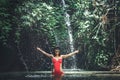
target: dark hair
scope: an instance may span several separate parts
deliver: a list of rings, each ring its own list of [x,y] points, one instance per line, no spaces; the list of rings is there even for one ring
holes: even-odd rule
[[[56,47],[55,46],[54,51],[56,50],[60,50],[60,47]]]
[[[60,50],[60,47],[55,47],[53,50],[53,54],[55,57],[55,50]],[[60,57],[60,52],[59,55]]]

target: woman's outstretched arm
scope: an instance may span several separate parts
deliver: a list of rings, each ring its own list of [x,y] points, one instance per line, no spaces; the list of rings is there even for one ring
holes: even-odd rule
[[[37,51],[38,50],[45,55],[51,58],[53,57],[53,55],[48,53],[41,49],[42,48],[37,47]]]
[[[79,53],[79,50],[77,50],[71,53],[65,54],[67,55],[62,55],[63,58],[67,58],[77,53]]]

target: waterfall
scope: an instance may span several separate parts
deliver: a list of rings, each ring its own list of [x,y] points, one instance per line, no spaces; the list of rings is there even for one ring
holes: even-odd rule
[[[23,56],[20,50],[19,45],[18,43],[17,47],[19,54],[18,55],[20,56],[20,60],[21,60],[27,72],[28,72],[28,68],[26,63],[23,58]]]
[[[64,0],[62,0],[63,5],[63,9],[65,17],[64,19],[67,26],[69,38],[70,52],[73,52],[74,51],[74,47],[73,38],[71,25],[70,21],[70,17],[69,19],[70,15],[67,13],[66,9],[66,5]],[[76,60],[75,55],[71,57],[69,61],[70,61],[71,64],[68,64],[71,66],[70,69],[76,69],[77,68],[76,65]],[[65,64],[67,65],[66,62]],[[66,67],[65,66],[65,68],[66,68]]]

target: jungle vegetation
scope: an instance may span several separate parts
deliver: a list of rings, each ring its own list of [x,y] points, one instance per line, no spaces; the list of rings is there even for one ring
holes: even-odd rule
[[[36,55],[37,51],[36,50],[36,46],[38,46],[47,51],[51,53],[52,53],[52,50],[56,45],[61,47],[62,51],[62,53],[65,53],[70,51],[69,42],[68,31],[67,33],[68,27],[66,26],[65,17],[65,11],[69,14],[71,30],[72,30],[73,40],[74,45],[75,49],[80,49],[81,53],[76,56],[79,63],[77,64],[78,68],[80,68],[88,70],[101,70],[102,68],[106,68],[111,65],[111,59],[114,54],[115,54],[118,44],[120,44],[119,40],[120,40],[119,36],[120,32],[120,4],[119,0],[65,0],[65,2],[66,6],[64,10],[63,7],[62,0],[1,0],[0,3],[0,40],[1,46],[14,51],[19,57],[25,66],[29,65],[30,66],[25,69],[32,70],[37,70],[42,69],[37,67],[44,66],[45,64],[43,65],[42,66],[39,58],[40,54]],[[39,60],[40,64],[35,63],[35,59]],[[46,64],[50,65],[50,63]],[[34,57],[29,57],[32,56]],[[38,66],[33,66],[36,65]]]

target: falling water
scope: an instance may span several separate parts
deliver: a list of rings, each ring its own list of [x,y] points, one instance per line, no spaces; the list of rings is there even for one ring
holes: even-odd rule
[[[17,46],[19,53],[20,59],[22,62],[27,72],[28,72],[28,68],[26,63],[23,58],[23,56],[20,50],[19,45]]]
[[[66,8],[66,5],[64,0],[62,0],[63,5],[63,9],[65,17],[66,18],[64,18],[67,26],[69,38],[70,51],[73,52],[74,50],[74,48],[73,43],[74,45],[73,41],[72,30],[69,17],[71,16],[67,13],[67,12],[65,8]],[[72,69],[76,69],[77,68],[76,65],[76,60],[75,56],[73,56],[70,58],[71,66],[70,64],[71,68]],[[66,63],[66,65],[67,65],[67,64]]]

